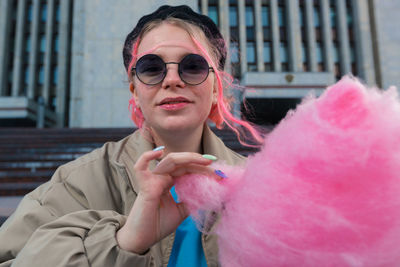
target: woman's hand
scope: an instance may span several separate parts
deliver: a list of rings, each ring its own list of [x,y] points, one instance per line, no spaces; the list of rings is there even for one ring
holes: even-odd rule
[[[212,163],[212,160],[204,158],[201,154],[187,152],[171,153],[161,160],[155,169],[151,172],[148,168],[150,161],[161,158],[163,151],[150,151],[145,153],[139,158],[134,167],[135,172],[139,187],[139,192],[125,224],[117,233],[117,240],[121,248],[125,250],[140,254],[145,252],[153,245],[173,232],[188,215],[183,203],[176,203],[169,191],[175,182],[174,179],[188,173],[202,173],[206,175],[215,176],[213,170],[207,166]]]

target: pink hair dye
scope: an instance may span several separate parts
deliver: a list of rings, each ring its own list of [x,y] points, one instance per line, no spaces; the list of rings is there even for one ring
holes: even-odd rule
[[[142,112],[137,106],[134,99],[133,94],[131,98],[129,101],[129,105],[128,107],[130,111],[132,121],[136,124],[138,128],[142,128],[144,120],[144,118]],[[140,42],[140,38],[138,38],[135,43],[132,50],[132,59],[129,65],[127,72],[128,78],[131,79],[132,72],[131,71],[137,59],[137,55],[138,47]]]
[[[196,45],[202,52],[206,58],[211,64],[214,70],[217,81],[218,87],[218,91],[217,104],[218,110],[215,115],[213,120],[216,124],[217,128],[222,128],[223,121],[231,129],[235,132],[238,137],[239,142],[243,145],[250,146],[253,146],[246,143],[242,139],[242,134],[235,125],[236,124],[243,127],[248,130],[251,135],[257,143],[261,144],[263,143],[263,139],[259,133],[250,123],[240,119],[234,117],[232,113],[231,113],[227,104],[228,102],[224,96],[223,92],[224,90],[223,79],[229,88],[233,83],[233,77],[227,73],[223,71],[219,71],[217,67],[206,50],[196,39],[192,37],[192,39]],[[219,123],[215,122],[218,121]]]
[[[261,144],[263,143],[263,139],[257,130],[248,122],[234,117],[230,110],[230,104],[224,95],[224,82],[227,88],[233,85],[233,77],[224,71],[219,71],[216,65],[204,47],[192,36],[193,41],[203,54],[214,70],[217,81],[217,104],[213,104],[208,118],[215,123],[218,129],[222,129],[224,123],[237,135],[239,142],[243,145],[251,147],[258,147],[258,145],[251,145],[242,140],[250,138],[239,128],[241,126],[249,132],[251,137],[256,143]],[[140,128],[142,128],[144,121],[143,115],[140,109],[136,107],[136,103],[133,97],[129,101],[129,106],[132,121]],[[135,43],[132,50],[132,59],[129,65],[127,73],[130,80],[132,75],[131,70],[139,56],[137,53],[140,40],[138,39]]]

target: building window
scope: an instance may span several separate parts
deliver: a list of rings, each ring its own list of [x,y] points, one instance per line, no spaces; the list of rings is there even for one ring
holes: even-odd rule
[[[322,32],[321,13],[321,7],[318,2],[314,1],[313,8],[313,14],[315,34],[315,40],[316,42],[315,46],[316,50],[315,52],[317,68],[317,71],[322,72],[326,70],[325,65],[324,67],[323,46]]]
[[[46,102],[46,107],[50,110],[56,111],[53,99],[56,98],[57,90],[59,86],[57,78],[61,75],[66,76],[69,72],[69,60],[63,68],[66,72],[62,74],[58,73],[59,66],[58,57],[70,57],[70,49],[72,18],[72,7],[73,1],[69,0],[42,0],[36,1],[30,0],[18,1],[9,1],[5,4],[6,10],[0,10],[0,16],[5,16],[8,21],[8,28],[0,34],[6,43],[7,64],[0,65],[0,73],[5,74],[0,76],[1,89],[0,96],[10,96],[15,97],[20,96],[29,98],[36,101],[42,95]],[[70,27],[60,28],[60,19],[64,19],[64,23]],[[60,35],[63,35],[63,51],[60,51]]]
[[[270,8],[269,1],[264,1],[262,2],[261,13],[262,26],[263,34],[263,57],[265,71],[272,71],[272,48],[271,50],[272,44],[271,23]]]
[[[355,52],[355,47],[356,47],[354,35],[353,10],[352,3],[352,2],[348,0],[346,2],[346,8],[347,12],[346,16],[347,22],[347,26],[349,38],[350,54],[350,58],[351,70],[352,74],[357,75],[357,68]]]
[[[302,71],[306,71],[310,70],[308,58],[309,58],[308,52],[307,47],[308,49],[307,42],[307,36],[312,33],[307,32],[308,21],[307,23],[306,18],[306,8],[303,0],[298,3],[300,4],[299,9],[299,20],[301,35],[301,41],[302,39],[301,46],[301,53]]]
[[[240,52],[239,45],[239,35],[238,12],[237,5],[236,1],[230,1],[229,12],[229,16],[230,38],[231,39],[230,46],[230,51],[231,71],[232,76],[237,77],[241,76],[240,75],[240,63],[239,56]]]
[[[354,15],[355,11],[351,0],[344,0],[345,7],[338,6],[339,1],[333,0],[327,1],[327,5],[320,0],[296,0],[297,6],[288,6],[290,0],[278,0],[274,1],[266,0],[259,1],[260,6],[256,9],[256,1],[245,0],[240,4],[235,0],[229,0],[229,14],[221,16],[218,6],[225,3],[219,0],[199,1],[199,7],[201,11],[201,3],[207,4],[208,16],[220,26],[220,18],[226,19],[230,27],[230,38],[232,73],[235,77],[240,79],[240,69],[250,72],[257,72],[257,61],[262,59],[264,66],[264,71],[271,72],[289,72],[296,60],[300,60],[301,66],[295,71],[310,72],[321,72],[332,71],[337,80],[348,71],[357,75],[357,42],[354,31],[355,26]],[[293,34],[289,35],[289,29],[300,29],[300,43],[293,39]],[[244,44],[240,44],[240,25],[244,25],[246,38]],[[245,53],[247,60],[241,68],[240,53]],[[257,35],[255,30],[261,24],[262,33]],[[257,51],[263,51],[263,58],[258,58]],[[244,14],[244,21],[239,20],[239,13]],[[293,51],[300,51],[301,55],[292,55]],[[297,21],[290,18],[294,15],[299,16]],[[247,51],[239,51],[242,46]],[[257,9],[262,14],[255,14]],[[289,14],[295,10],[297,14]],[[279,54],[276,58],[274,53]]]
[[[208,15],[213,21],[218,27],[219,25],[219,18],[218,5],[218,1],[214,0],[213,1],[209,1],[208,11]]]
[[[282,71],[289,71],[289,61],[288,52],[289,54],[288,47],[287,32],[286,21],[287,23],[286,12],[286,5],[285,1],[281,0],[279,0],[278,3],[278,18],[280,46],[280,53],[281,67]]]
[[[255,31],[254,10],[253,1],[246,1],[245,11],[246,31],[247,43],[246,47],[247,63],[247,67],[248,71],[254,71],[258,70],[256,65],[257,64],[256,59],[257,55],[256,54],[255,35]]]

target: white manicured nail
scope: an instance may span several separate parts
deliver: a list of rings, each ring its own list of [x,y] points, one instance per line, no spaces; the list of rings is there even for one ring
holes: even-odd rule
[[[164,146],[160,146],[152,150],[155,151],[159,151],[165,149],[165,147]]]

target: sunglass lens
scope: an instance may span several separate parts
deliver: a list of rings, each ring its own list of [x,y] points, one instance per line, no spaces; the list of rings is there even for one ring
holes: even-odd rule
[[[150,54],[144,56],[139,59],[136,65],[136,73],[139,80],[146,84],[151,85],[157,84],[162,81],[165,75],[166,70],[165,69],[165,65],[163,61],[159,56]]]
[[[180,63],[180,75],[182,80],[188,84],[195,85],[202,83],[207,77],[209,72],[209,67],[208,63],[202,56],[194,54],[190,54],[183,58],[181,62]]]

